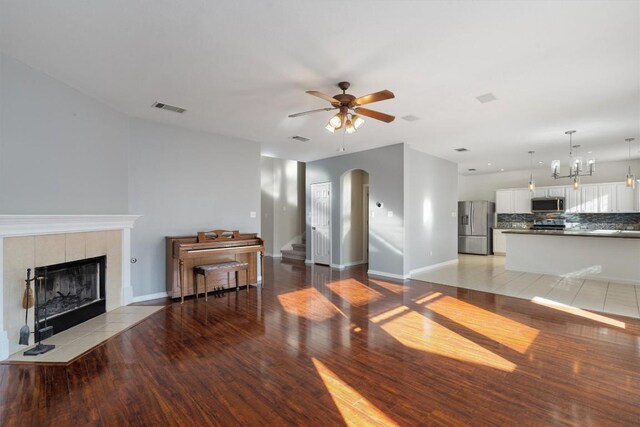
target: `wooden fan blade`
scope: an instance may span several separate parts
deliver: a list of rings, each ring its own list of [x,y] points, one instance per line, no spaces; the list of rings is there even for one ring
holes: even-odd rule
[[[370,103],[377,102],[385,100],[394,98],[395,96],[392,91],[387,90],[383,90],[378,92],[366,95],[356,99],[352,103],[353,107],[354,106],[364,105]]]
[[[390,115],[376,111],[364,108],[355,108],[355,113],[365,116],[382,121],[387,123],[394,122],[395,116]]]
[[[328,108],[324,108],[313,110],[297,113],[289,115],[288,117],[292,118],[301,116],[314,113],[317,112],[325,111],[329,111],[337,109],[337,107],[326,107]]]
[[[318,91],[307,91],[305,92],[309,94],[323,99],[329,102],[333,105],[335,106],[339,106],[341,102],[331,96]]]

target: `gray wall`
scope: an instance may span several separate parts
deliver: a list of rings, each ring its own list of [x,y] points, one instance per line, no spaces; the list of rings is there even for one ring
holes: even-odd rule
[[[332,214],[331,219],[332,247],[331,260],[337,266],[340,262],[340,219],[341,205],[340,188],[341,178],[344,173],[354,169],[361,169],[369,173],[370,195],[370,249],[369,270],[377,271],[399,275],[403,275],[404,239],[404,181],[404,143],[306,163],[306,211],[307,259],[311,259],[311,243],[310,214],[311,210],[310,185],[314,183],[331,182],[331,200]],[[381,209],[374,206],[378,201],[384,204]],[[393,216],[387,215],[391,212]]]
[[[407,147],[405,151],[405,244],[406,252],[404,272],[408,274],[413,270],[457,259],[457,199],[458,177],[456,164]]]
[[[353,170],[343,175],[341,182],[342,201],[341,212],[340,230],[341,248],[341,265],[352,265],[364,262],[363,234],[364,236],[363,185],[368,183],[368,174],[361,170]]]
[[[131,212],[144,215],[137,223],[132,233],[132,256],[137,258],[138,262],[132,265],[132,285],[136,296],[156,293],[165,291],[165,255],[164,237],[172,235],[193,235],[197,230],[226,229],[238,229],[243,232],[260,232],[260,149],[259,144],[243,140],[187,130],[132,118],[129,173],[130,179],[129,204]],[[256,218],[250,218],[250,211],[256,212]]]
[[[274,179],[273,168],[274,158],[263,156],[261,158],[261,237],[263,238],[265,246],[265,255],[274,255]]]
[[[129,128],[128,117],[56,80],[0,53],[0,214],[92,214],[127,213],[128,196],[127,175]]]

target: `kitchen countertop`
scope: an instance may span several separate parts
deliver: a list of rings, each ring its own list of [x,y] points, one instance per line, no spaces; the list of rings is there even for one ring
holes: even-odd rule
[[[542,230],[520,229],[505,229],[502,234],[517,234],[540,235],[562,236],[579,237],[598,237],[615,238],[636,239],[640,239],[640,231],[614,230],[567,230],[563,231],[555,230]]]

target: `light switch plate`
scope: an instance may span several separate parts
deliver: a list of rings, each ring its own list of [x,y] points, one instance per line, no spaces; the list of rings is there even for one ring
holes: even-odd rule
[[[257,214],[255,211],[251,211],[250,214],[250,218],[256,218]]]

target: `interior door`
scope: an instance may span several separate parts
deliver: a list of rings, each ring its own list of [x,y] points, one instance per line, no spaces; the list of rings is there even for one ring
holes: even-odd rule
[[[331,208],[330,197],[331,183],[320,183],[318,184],[311,184],[311,208],[312,214],[311,223],[312,229],[311,233],[312,245],[312,259],[313,263],[330,265],[330,251],[331,247],[330,230],[330,224]]]
[[[364,263],[368,263],[369,255],[369,185],[364,183],[363,188],[363,259]]]

